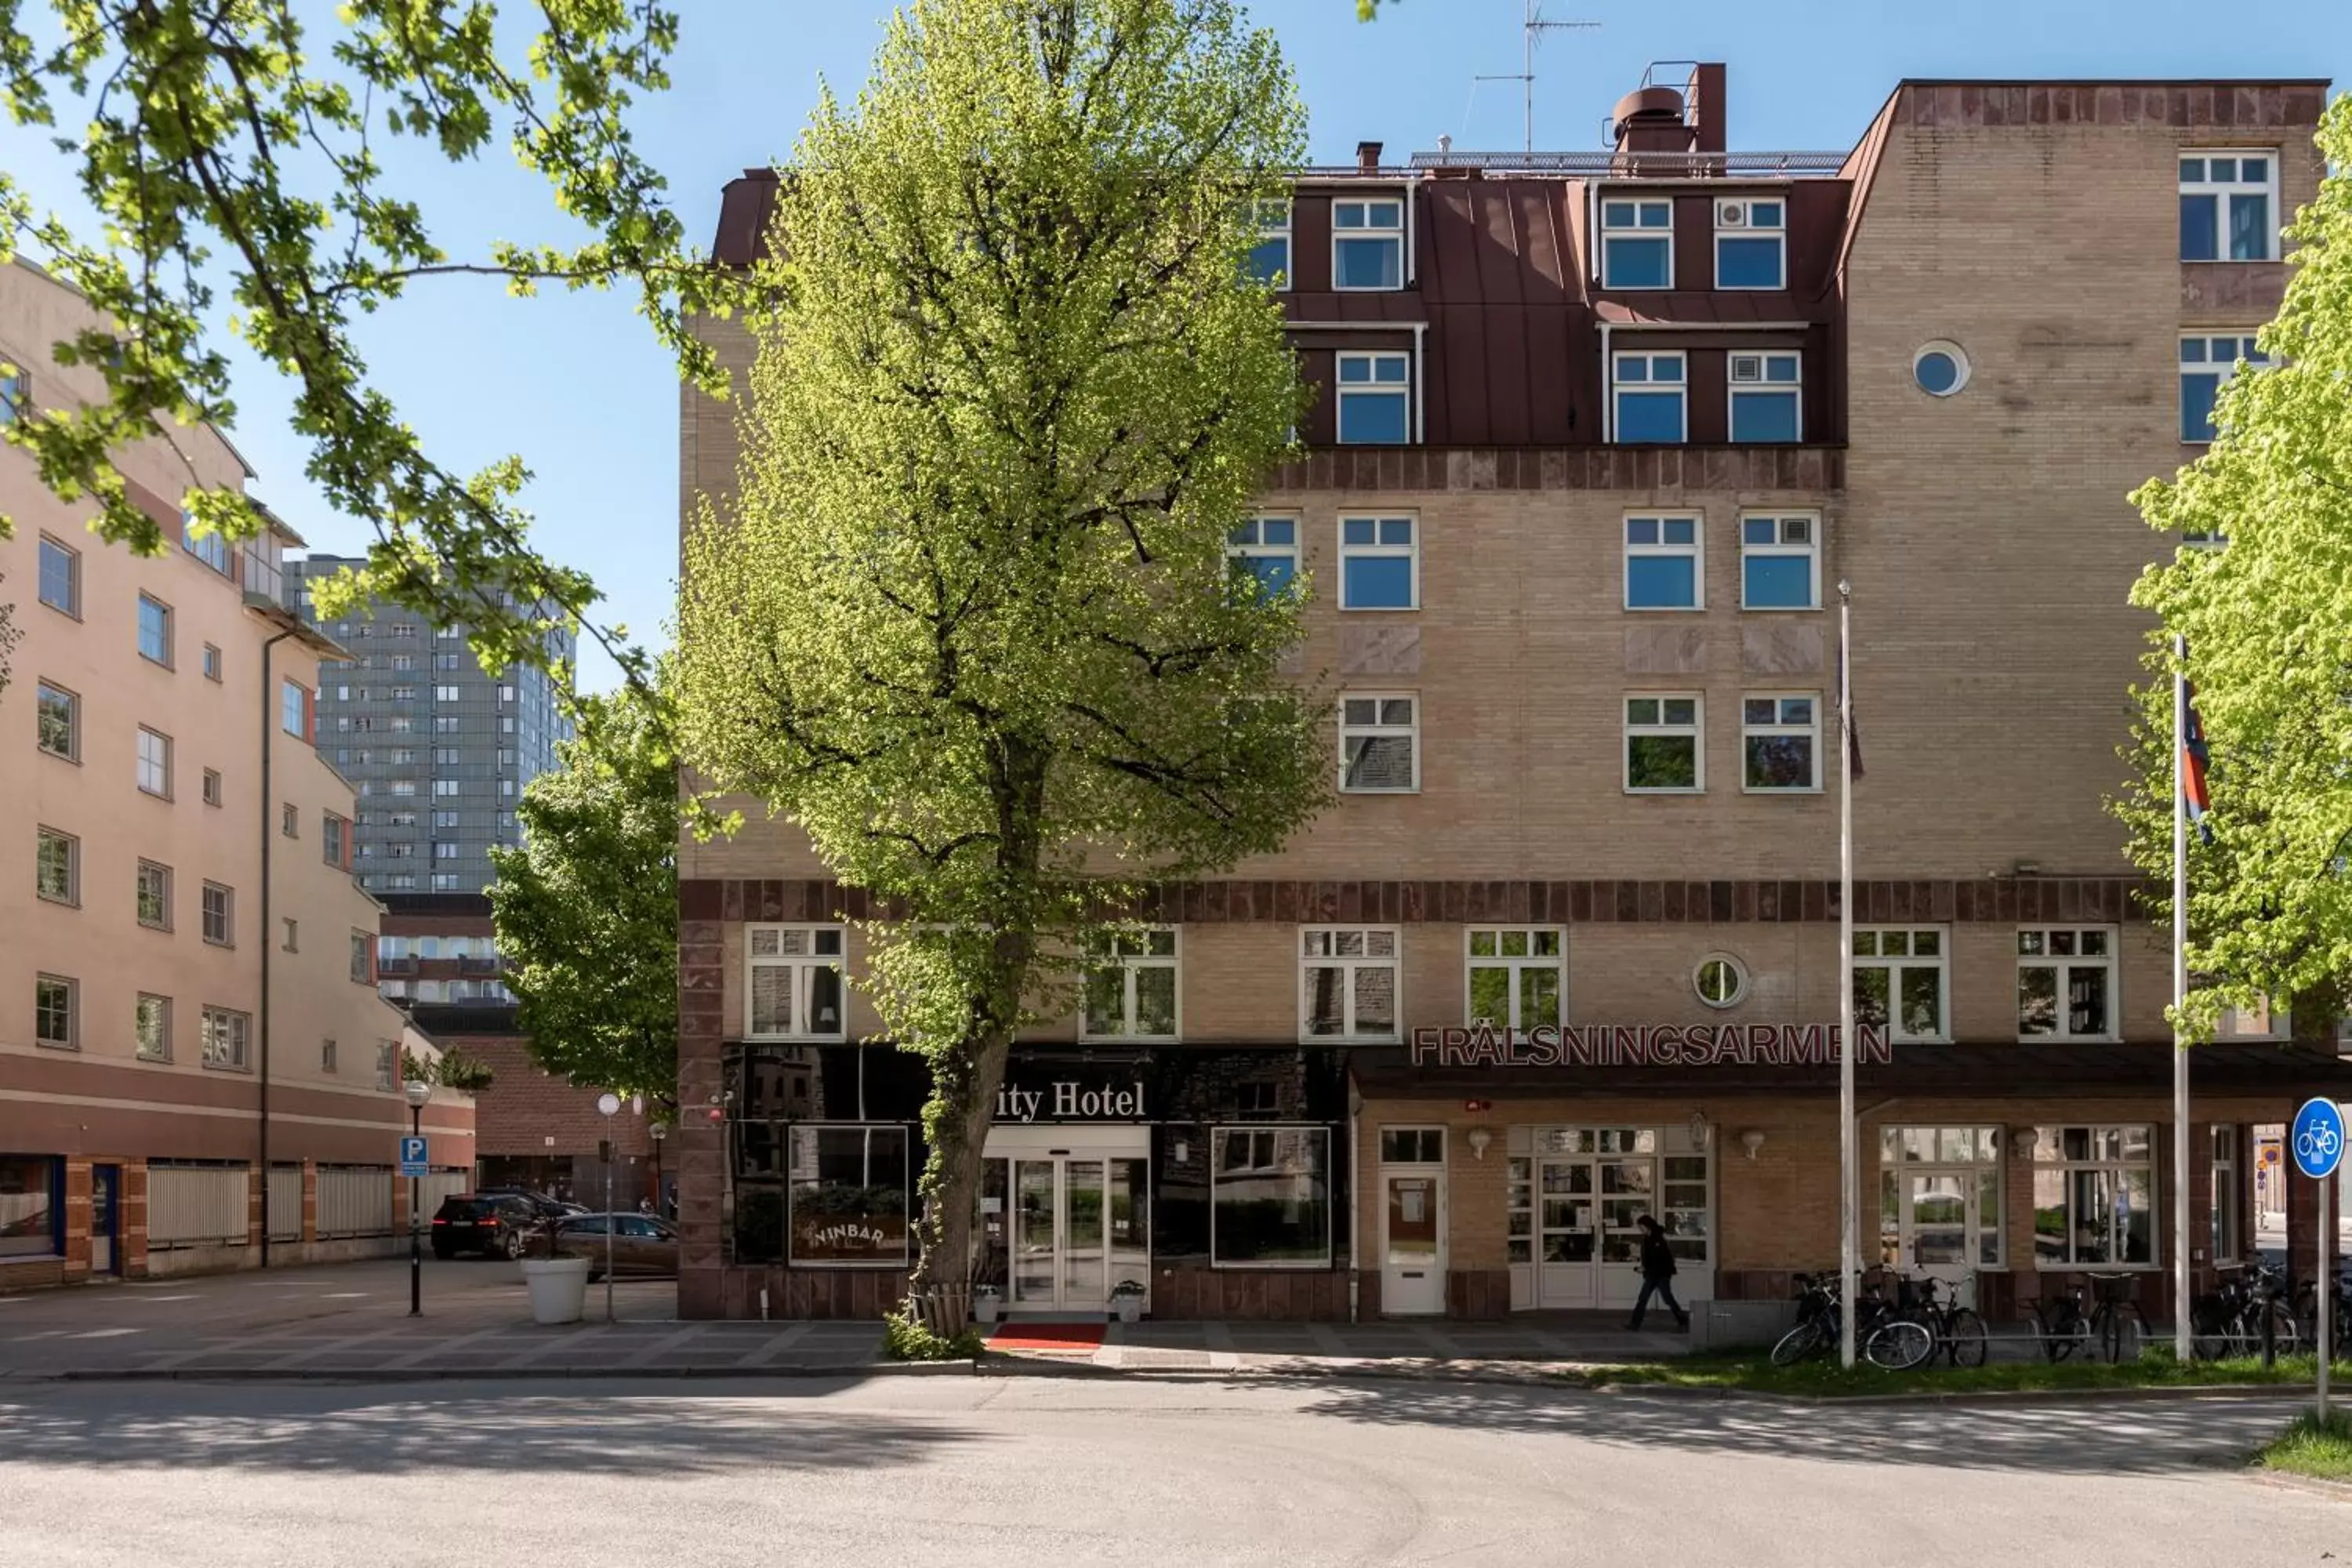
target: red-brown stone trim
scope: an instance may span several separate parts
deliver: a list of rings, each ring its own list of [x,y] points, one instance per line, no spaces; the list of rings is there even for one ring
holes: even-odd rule
[[[1324,447],[1279,468],[1264,490],[1269,496],[1313,490],[1456,491],[1631,489],[1782,490],[1816,493],[1844,489],[1846,452],[1840,447],[1624,447],[1596,446],[1566,447]]]
[[[2318,79],[2274,82],[1909,82],[1900,91],[1894,116],[1898,123],[1950,128],[2067,124],[2158,125],[2174,128],[2258,130],[2313,127],[2325,110],[2327,84]]]
[[[1161,886],[1147,893],[1133,909],[1135,918],[1177,923],[1339,922],[1775,923],[1831,921],[1839,919],[1838,883],[1820,880],[1597,880],[1212,881]],[[1854,918],[1864,922],[2116,922],[2141,919],[2154,886],[2128,878],[2026,877],[1969,879],[1858,880]],[[830,880],[682,879],[679,907],[683,921],[791,921],[890,917],[884,900]]]

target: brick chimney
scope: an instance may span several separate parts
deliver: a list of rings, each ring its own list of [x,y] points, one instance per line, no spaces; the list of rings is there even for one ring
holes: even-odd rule
[[[1722,63],[1701,63],[1695,66],[1686,88],[1686,117],[1693,127],[1693,151],[1703,153],[1726,152],[1727,146],[1727,66]]]
[[[1357,151],[1358,167],[1362,172],[1375,172],[1380,166],[1384,143],[1378,141],[1362,141],[1358,143]]]

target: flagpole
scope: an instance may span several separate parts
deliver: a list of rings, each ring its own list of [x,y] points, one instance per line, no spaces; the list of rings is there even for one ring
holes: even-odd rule
[[[2175,1010],[2173,1074],[2174,1346],[2177,1361],[2185,1366],[2191,1360],[2190,1268],[2190,1152],[2189,1052],[2179,1018],[2188,993],[2187,948],[2189,929],[2188,811],[2188,696],[2185,637],[2174,637],[2172,888],[2172,998]]]
[[[1855,1063],[1856,1050],[1853,966],[1854,927],[1853,863],[1853,731],[1851,715],[1850,584],[1843,579],[1837,584],[1840,599],[1839,687],[1838,702],[1841,777],[1840,800],[1840,951],[1839,954],[1841,1227],[1841,1365],[1849,1369],[1854,1365],[1859,1266]]]

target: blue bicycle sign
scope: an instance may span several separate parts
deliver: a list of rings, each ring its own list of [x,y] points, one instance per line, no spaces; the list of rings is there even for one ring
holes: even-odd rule
[[[2325,1180],[2336,1172],[2345,1153],[2346,1126],[2342,1108],[2329,1099],[2315,1098],[2306,1101],[2295,1113],[2289,1137],[2296,1167],[2306,1176]]]

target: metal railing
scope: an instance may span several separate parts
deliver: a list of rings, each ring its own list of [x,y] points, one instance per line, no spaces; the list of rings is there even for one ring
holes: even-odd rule
[[[158,1249],[213,1243],[243,1245],[247,1241],[251,1198],[249,1170],[242,1165],[180,1165],[151,1162],[148,1167],[147,1236],[149,1247]]]
[[[1847,153],[1788,151],[1706,153],[1594,150],[1571,152],[1470,152],[1450,150],[1412,153],[1412,169],[1473,168],[1490,174],[1522,174],[1606,179],[1813,178],[1834,176],[1846,164]]]
[[[320,1239],[393,1235],[394,1168],[377,1164],[373,1166],[321,1166],[318,1172],[316,1236]]]
[[[268,1176],[265,1218],[268,1236],[274,1241],[300,1241],[302,1234],[303,1179],[302,1168],[298,1165],[273,1165]]]

